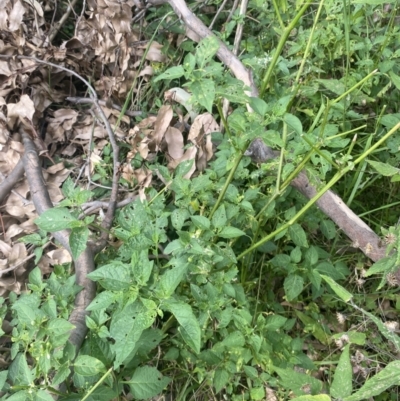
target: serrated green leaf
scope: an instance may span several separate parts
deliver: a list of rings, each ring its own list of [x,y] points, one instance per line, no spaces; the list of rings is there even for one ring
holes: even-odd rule
[[[209,35],[204,39],[200,41],[196,48],[195,55],[197,66],[202,70],[206,65],[216,53],[219,48],[219,40],[213,35]]]
[[[218,393],[225,387],[228,382],[230,378],[230,374],[224,369],[222,368],[218,368],[215,370],[213,382],[216,393]]]
[[[53,376],[52,385],[53,387],[58,385],[62,383],[70,374],[71,372],[70,367],[70,363],[68,362],[60,366],[59,367],[54,377]]]
[[[75,372],[83,376],[92,376],[101,373],[105,373],[106,369],[104,365],[101,361],[96,358],[86,355],[81,355],[77,357],[74,363]]]
[[[38,390],[36,393],[36,396],[35,401],[54,401],[53,397],[48,393],[42,390]]]
[[[317,395],[305,395],[291,399],[291,401],[331,401],[331,399],[328,395],[324,394],[321,394]]]
[[[89,229],[86,227],[78,227],[80,228],[75,228],[71,231],[69,239],[69,243],[71,250],[72,256],[74,260],[77,260],[81,253],[85,250],[87,246],[87,242],[89,235]]]
[[[114,262],[100,267],[93,272],[89,273],[87,277],[94,281],[98,282],[104,289],[112,291],[117,291],[129,288],[132,282],[130,275],[130,270],[128,266],[119,262]]]
[[[284,289],[287,299],[289,302],[296,298],[302,291],[304,287],[304,281],[303,277],[300,276],[295,274],[290,274],[285,278],[284,285]]]
[[[250,396],[251,400],[259,401],[260,400],[264,400],[265,398],[265,391],[264,387],[252,387],[250,391]]]
[[[108,291],[104,291],[96,295],[96,296],[86,309],[88,311],[93,311],[98,310],[105,309],[113,303],[114,303],[117,298],[116,294],[112,292]]]
[[[163,302],[162,308],[169,311],[173,314],[180,325],[179,330],[183,338],[186,343],[194,352],[198,353],[200,352],[201,336],[201,331],[200,326],[198,321],[194,315],[191,307],[188,304],[171,299]]]
[[[26,359],[25,354],[19,353],[15,358],[10,367],[8,373],[8,377],[14,386],[30,386],[34,383],[32,383],[34,375],[29,368]]]
[[[331,288],[345,303],[349,302],[352,298],[354,296],[343,287],[334,281],[331,277],[324,275],[321,274],[321,276],[325,281]]]
[[[183,225],[185,221],[189,216],[189,213],[187,209],[175,209],[171,215],[171,222],[173,227],[177,230],[181,230]]]
[[[183,245],[180,239],[177,239],[172,241],[165,247],[164,252],[164,254],[168,255],[183,248]]]
[[[175,260],[176,264],[173,268],[167,271],[161,276],[159,277],[159,281],[155,290],[159,297],[167,299],[174,293],[177,286],[178,286],[187,270],[188,266],[187,263],[184,263],[180,260]]]
[[[50,232],[56,232],[65,229],[69,228],[73,222],[79,222],[76,218],[72,216],[68,209],[64,208],[51,208],[42,213],[39,217],[35,219],[35,224],[43,230]]]
[[[368,277],[374,274],[380,273],[383,272],[389,272],[395,264],[396,260],[396,255],[392,255],[383,258],[374,263],[365,273],[365,277]]]
[[[2,370],[4,371],[0,372],[0,391],[3,391],[4,386],[7,378],[8,372],[8,370]]]
[[[176,79],[182,77],[185,73],[185,71],[182,65],[178,65],[180,66],[175,66],[168,69],[154,79],[154,82],[157,82],[161,80],[169,80]]]
[[[224,205],[221,205],[216,211],[213,216],[212,219],[212,225],[214,228],[221,229],[226,225],[227,221],[227,219],[225,207]]]
[[[301,225],[296,223],[290,226],[289,227],[289,233],[290,237],[295,244],[299,246],[308,248],[307,236],[304,230],[301,226]]]
[[[267,316],[266,320],[265,321],[265,329],[269,331],[275,331],[282,327],[287,321],[287,318],[284,317],[279,315],[274,315],[270,316]]]
[[[321,231],[323,234],[327,239],[331,239],[335,238],[337,233],[335,224],[332,221],[328,220],[324,220],[320,223],[320,227]]]
[[[228,239],[235,238],[243,236],[246,236],[246,233],[243,231],[235,227],[227,226],[228,227],[224,227],[219,233],[218,236],[222,238]]]
[[[377,326],[382,335],[390,341],[393,342],[397,349],[400,349],[400,337],[392,331],[388,329],[388,327],[382,323],[383,322],[372,314],[359,307],[353,303],[350,304],[356,309],[360,311],[366,316],[370,318]]]
[[[249,100],[249,104],[252,109],[258,114],[262,117],[264,117],[268,110],[268,106],[266,102],[258,97],[251,97]]]
[[[207,217],[203,216],[199,216],[195,215],[197,216],[191,216],[191,219],[195,226],[203,230],[206,230],[210,228],[210,221]]]
[[[400,169],[397,168],[386,163],[385,163],[369,160],[366,161],[380,174],[384,176],[392,176],[400,173]]]
[[[347,344],[344,348],[340,357],[339,362],[335,370],[334,377],[332,384],[331,383],[330,393],[332,397],[341,399],[348,396],[352,393],[352,368],[350,360],[350,354],[349,352],[350,348],[350,344]]]
[[[285,123],[297,134],[300,136],[303,133],[302,128],[302,124],[298,117],[289,113],[286,113],[283,118]]]
[[[372,397],[382,394],[384,391],[393,386],[400,386],[400,361],[396,360],[391,362],[382,370],[374,376],[368,379],[364,385],[357,391],[354,394],[344,398],[343,401],[360,401],[369,399]]]
[[[194,102],[196,102],[202,106],[210,113],[212,113],[212,109],[215,97],[215,84],[213,80],[209,79],[201,79],[203,80],[196,81],[191,84],[190,87],[192,91],[192,98]]]
[[[304,324],[310,328],[312,328],[311,333],[323,344],[328,345],[330,341],[329,338],[329,333],[327,333],[321,323],[307,315],[299,311],[294,312]]]
[[[124,383],[129,384],[132,394],[135,399],[143,400],[148,399],[157,395],[169,384],[170,380],[168,377],[164,377],[155,367],[144,366],[136,369],[130,380]]]

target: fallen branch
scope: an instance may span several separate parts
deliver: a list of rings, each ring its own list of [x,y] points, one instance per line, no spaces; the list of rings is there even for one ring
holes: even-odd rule
[[[11,172],[0,184],[0,204],[2,204],[5,199],[12,190],[12,189],[21,178],[23,177],[24,173],[24,165],[22,159],[20,159],[17,164]]]
[[[93,104],[94,100],[90,98],[74,97],[67,97],[66,100],[72,103],[79,104]],[[111,104],[111,108],[107,106],[106,101],[100,100],[98,100],[99,105],[100,105],[120,111],[122,110],[122,107],[116,104]],[[125,114],[131,117],[141,116],[143,114],[142,111],[133,111],[127,110],[126,109]]]
[[[96,291],[96,284],[85,276],[94,270],[94,261],[93,252],[88,246],[75,262],[76,284],[82,287],[82,291],[77,294],[75,300],[75,306],[70,316],[69,321],[75,326],[70,335],[69,341],[74,345],[77,352],[81,346],[86,335],[87,331],[85,319],[88,314],[86,308],[94,298]],[[53,207],[43,176],[39,157],[35,147],[28,133],[21,129],[25,152],[22,159],[31,194],[32,200],[39,215]],[[55,239],[66,249],[71,253],[69,242],[69,230],[63,230],[52,233]]]
[[[342,199],[329,190],[317,201],[318,207],[333,221],[338,225],[353,242],[353,246],[358,248],[367,256],[375,261],[380,259],[386,255],[386,246],[380,246],[380,237],[366,224],[344,203]],[[251,87],[251,96],[258,96],[258,90],[255,86],[250,71],[248,71],[237,57],[228,49],[224,43],[220,42],[220,47],[217,53],[218,58],[226,65],[237,78],[243,81],[246,85]],[[175,12],[183,21],[189,29],[193,31],[202,39],[214,34],[192,13],[183,0],[164,0],[172,7]],[[301,173],[298,177],[294,179],[291,185],[307,197],[311,199],[317,192],[315,188],[309,181],[305,174]]]

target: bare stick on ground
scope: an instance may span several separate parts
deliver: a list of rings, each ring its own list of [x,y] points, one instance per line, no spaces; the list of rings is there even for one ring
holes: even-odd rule
[[[353,242],[353,246],[357,247],[366,255],[374,261],[378,260],[385,256],[385,247],[379,247],[380,239],[369,226],[362,221],[339,197],[329,190],[321,197],[317,203],[318,207],[341,228],[344,232]],[[231,71],[237,78],[243,81],[246,85],[251,87],[252,96],[258,96],[258,90],[255,86],[250,71],[248,71],[237,57],[220,41],[220,47],[217,53],[219,58]],[[184,0],[166,0],[165,2],[171,5],[176,14],[181,18],[188,28],[195,32],[202,39],[214,34],[191,12]],[[290,184],[310,199],[315,195],[316,191],[304,174],[301,174]]]

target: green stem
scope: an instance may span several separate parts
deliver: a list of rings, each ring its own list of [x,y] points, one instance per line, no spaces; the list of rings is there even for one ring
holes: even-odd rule
[[[239,260],[249,253],[253,251],[263,244],[268,241],[274,237],[278,234],[287,229],[292,225],[314,205],[323,195],[327,191],[341,178],[374,151],[392,135],[400,128],[400,123],[395,126],[385,135],[370,148],[360,156],[352,163],[349,164],[344,168],[336,173],[334,177],[300,210],[295,216],[276,230],[262,239],[240,254],[236,259]]]
[[[312,0],[308,0],[299,11],[296,15],[292,21],[285,29],[279,41],[277,48],[274,53],[273,57],[271,61],[261,84],[261,88],[259,97],[262,98],[268,85],[277,62],[285,44],[290,33],[296,25],[311,3]]]
[[[211,219],[221,203],[224,197],[228,187],[231,182],[236,171],[242,158],[243,154],[244,153],[240,153],[240,154],[236,159],[234,165],[231,170],[223,187],[218,198],[216,203],[213,208],[210,214],[209,218],[211,221]]]
[[[94,391],[107,377],[111,372],[112,372],[113,368],[110,368],[99,380],[89,391],[81,400],[81,401],[85,401]]]

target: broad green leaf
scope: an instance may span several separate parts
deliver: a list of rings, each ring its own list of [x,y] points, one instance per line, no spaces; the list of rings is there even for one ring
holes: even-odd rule
[[[251,97],[249,101],[249,104],[252,109],[258,114],[262,117],[264,117],[267,112],[268,108],[268,106],[266,102],[258,97]]]
[[[8,373],[8,370],[2,370],[4,371],[0,372],[0,391],[2,391],[6,381]]]
[[[342,95],[344,92],[346,88],[344,84],[338,80],[336,79],[317,79],[316,81],[322,84],[324,87],[332,92],[337,95]]]
[[[213,216],[212,219],[212,224],[214,228],[221,229],[226,225],[227,221],[225,206],[223,205],[221,205],[216,211]]]
[[[326,345],[328,345],[330,341],[329,338],[330,334],[325,331],[324,328],[320,322],[314,319],[300,311],[296,311],[295,313],[307,328],[320,342]]]
[[[23,390],[24,391],[19,391],[16,393],[15,393],[6,399],[8,401],[26,401],[31,399],[31,391]]]
[[[265,391],[264,387],[252,387],[250,391],[250,396],[251,400],[264,400],[265,398]]]
[[[284,121],[294,132],[300,136],[303,133],[302,128],[302,124],[298,117],[289,113],[286,113],[284,116]]]
[[[130,270],[128,266],[119,262],[114,262],[100,267],[94,271],[88,274],[87,277],[94,281],[98,282],[104,289],[112,291],[117,291],[129,288],[132,282],[130,275]]]
[[[70,364],[71,363],[67,362],[60,366],[59,366],[53,378],[51,383],[53,387],[57,386],[58,385],[64,381],[69,376],[71,372],[70,368]]]
[[[47,392],[46,392],[42,390],[38,390],[36,393],[36,396],[35,401],[54,401],[53,397]]]
[[[225,387],[229,380],[231,376],[228,371],[222,368],[218,368],[215,370],[213,382],[216,393],[218,393]]]
[[[328,239],[332,239],[336,237],[337,232],[335,224],[330,220],[324,220],[320,223],[320,227],[321,231],[326,238]]]
[[[50,232],[56,232],[65,229],[70,228],[72,223],[77,221],[79,222],[76,218],[72,216],[68,209],[64,208],[51,208],[42,213],[39,217],[35,219],[35,224],[43,230]]]
[[[19,302],[15,303],[12,307],[17,313],[18,318],[20,322],[24,325],[28,325],[28,326],[32,325],[38,312],[25,303]]]
[[[144,366],[136,369],[132,376],[130,380],[124,383],[129,384],[132,394],[135,399],[142,400],[149,399],[157,395],[169,384],[170,380],[168,377],[164,377],[155,367]]]
[[[119,394],[116,390],[106,386],[107,385],[99,385],[101,386],[95,388],[88,399],[88,401],[109,401],[118,400],[118,396]]]
[[[400,77],[397,75],[392,71],[390,71],[389,74],[394,85],[396,86],[397,90],[400,90]]]
[[[171,215],[171,222],[173,227],[177,230],[181,230],[183,225],[185,221],[189,216],[189,213],[187,209],[175,209]]]
[[[201,335],[201,331],[199,323],[197,319],[193,313],[192,308],[188,304],[170,299],[162,304],[162,309],[168,310],[174,315],[180,326],[179,330],[183,338],[186,343],[191,349],[197,353],[201,352],[200,351]]]
[[[304,287],[304,281],[303,277],[300,276],[295,274],[290,274],[285,278],[284,285],[284,289],[287,299],[289,302],[296,298],[302,291]]]
[[[352,3],[357,4],[362,4],[377,5],[381,5],[389,3],[394,3],[398,0],[352,0]]]
[[[62,318],[57,318],[49,321],[47,329],[49,333],[50,337],[50,343],[54,346],[60,346],[65,344],[69,337],[71,331],[75,326],[68,321]]]
[[[212,109],[215,97],[215,85],[213,80],[209,79],[201,79],[203,80],[196,81],[191,84],[190,87],[192,91],[192,97],[193,101],[197,102],[202,106],[210,113],[212,113]]]
[[[219,343],[229,349],[238,348],[240,348],[244,346],[246,341],[243,335],[243,334],[238,331],[229,334]]]
[[[299,395],[304,394],[303,387],[307,385],[312,393],[319,393],[322,389],[322,382],[311,376],[303,373],[298,372],[291,368],[281,369],[283,368],[274,367],[274,369],[278,374],[280,378],[279,382],[284,388],[289,389],[293,391],[295,395]]]
[[[353,295],[340,285],[335,282],[331,277],[324,275],[320,275],[336,294],[338,296],[345,302],[347,303],[348,302],[352,299]]]
[[[39,290],[42,286],[42,275],[41,270],[37,267],[35,267],[29,274],[29,283],[35,285]]]
[[[26,359],[25,354],[19,353],[15,358],[10,367],[8,373],[8,377],[14,386],[28,386],[33,385],[33,379],[34,375],[29,368]]]
[[[194,224],[196,227],[201,229],[202,230],[206,230],[210,228],[210,221],[207,217],[203,216],[199,216],[197,215],[195,216],[191,216],[191,219]]]
[[[147,328],[139,319],[135,319],[129,316],[124,316],[122,314],[111,320],[110,331],[110,335],[116,342],[110,347],[115,353],[114,368],[118,368],[124,361],[134,348],[144,329]]]
[[[352,393],[352,368],[350,360],[350,354],[349,352],[350,348],[350,344],[347,344],[344,348],[340,357],[339,362],[337,366],[334,374],[334,378],[330,389],[330,393],[332,397],[342,399]]]
[[[267,316],[266,320],[265,321],[265,329],[269,331],[275,331],[282,327],[287,321],[287,318],[284,317],[279,315],[274,315],[270,316]]]
[[[161,80],[169,80],[176,79],[182,77],[185,73],[185,71],[182,65],[178,65],[180,66],[175,66],[168,69],[158,76],[154,78],[153,82],[157,82]]]
[[[220,231],[218,235],[219,237],[227,239],[240,237],[242,236],[246,236],[246,233],[239,229],[234,227],[228,226],[226,227],[225,227]]]
[[[395,264],[396,259],[396,255],[391,255],[393,256],[388,256],[381,259],[376,262],[366,271],[365,276],[367,277],[377,273],[385,272],[389,272]]]
[[[400,337],[396,335],[393,331],[389,330],[382,322],[381,320],[372,314],[359,307],[353,303],[350,303],[353,307],[361,312],[366,316],[370,318],[377,326],[382,335],[386,338],[392,342],[393,342],[397,349],[400,349]]]
[[[368,379],[364,385],[357,391],[354,394],[344,398],[343,401],[358,401],[367,400],[372,397],[377,396],[383,393],[384,391],[393,386],[400,386],[400,361],[396,360],[391,362],[381,371],[374,376]]]
[[[310,271],[307,275],[312,285],[318,290],[320,289],[322,279],[318,271],[314,269],[315,270]]]
[[[189,53],[185,56],[183,66],[185,70],[186,74],[191,74],[194,69],[195,69],[196,61],[195,56],[191,53]]]
[[[69,243],[71,250],[72,256],[74,260],[77,260],[81,253],[85,250],[87,246],[87,242],[89,235],[89,229],[86,227],[80,227],[72,229],[69,239]]]
[[[159,277],[158,283],[155,289],[155,293],[157,293],[160,298],[164,298],[166,299],[170,297],[175,291],[175,290],[180,283],[184,276],[186,272],[188,267],[187,263],[183,263],[182,260],[175,260],[176,264],[173,268],[166,271],[163,275]]]
[[[400,173],[400,169],[397,168],[386,163],[378,162],[370,160],[367,160],[368,163],[380,174],[384,176],[392,176]]]
[[[117,298],[117,296],[114,292],[108,291],[104,291],[100,293],[99,293],[89,305],[86,309],[88,311],[93,311],[98,310],[105,309],[113,303],[114,303]]]
[[[105,373],[106,369],[104,365],[101,361],[96,358],[86,355],[81,355],[77,357],[74,363],[75,372],[83,376],[93,376],[100,373]]]
[[[213,35],[209,35],[204,39],[200,41],[196,48],[195,55],[197,66],[202,70],[206,65],[216,53],[219,48],[219,40]]]
[[[391,114],[387,114],[383,116],[382,117],[380,121],[381,124],[386,127],[390,129],[394,127],[399,122],[400,118],[400,113],[395,113]]]
[[[141,286],[145,286],[148,281],[152,272],[154,264],[154,261],[150,261],[148,255],[148,251],[143,251],[139,252],[133,252],[131,262],[132,270],[132,274],[135,281]]]
[[[295,244],[299,246],[308,248],[307,236],[304,230],[301,226],[301,225],[296,223],[290,226],[289,227],[289,231],[290,237]]]
[[[291,399],[291,401],[331,401],[331,399],[328,395],[324,394],[321,394],[317,395],[305,395]]]
[[[172,241],[165,247],[164,252],[164,254],[168,255],[183,248],[183,245],[180,239],[177,239]]]

